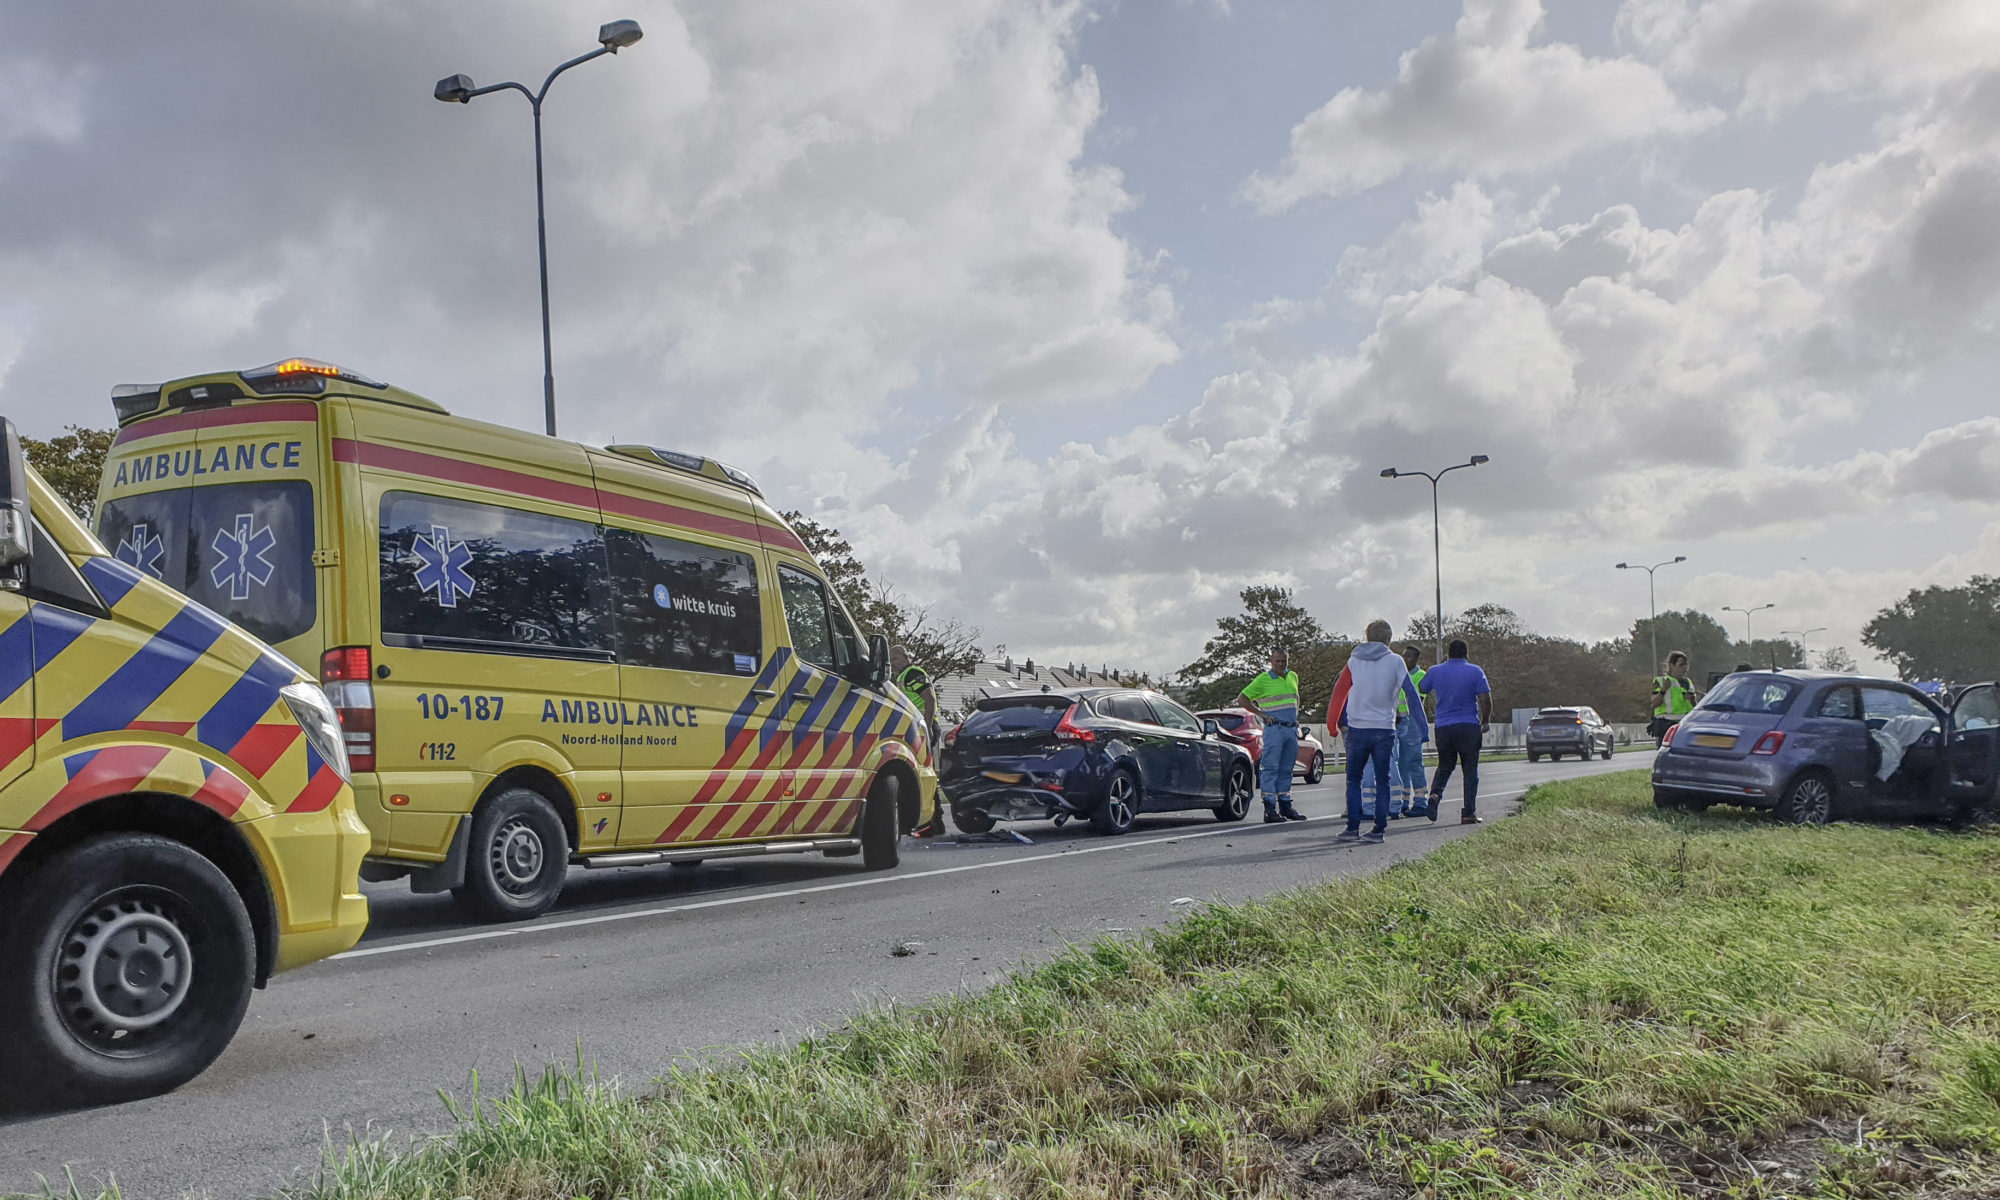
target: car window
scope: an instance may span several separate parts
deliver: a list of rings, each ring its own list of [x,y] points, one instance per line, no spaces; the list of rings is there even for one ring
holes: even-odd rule
[[[1773,715],[1780,715],[1785,712],[1800,687],[1796,682],[1767,675],[1742,673],[1729,675],[1704,696],[1698,707],[1715,711],[1732,711]]]
[[[780,565],[778,569],[780,591],[794,653],[804,661],[830,669],[835,663],[835,637],[823,586],[816,578],[792,567]]]
[[[1071,706],[1066,698],[1050,697],[1025,703],[1006,704],[989,709],[977,709],[965,722],[960,730],[960,737],[992,736],[998,733],[1053,730]]]
[[[116,557],[189,596],[266,641],[282,641],[309,631],[316,622],[315,538],[311,484],[299,481],[217,485],[140,494],[108,502],[98,514],[98,536]]]
[[[762,662],[763,636],[755,562],[751,555],[613,527],[605,531],[617,617],[619,660],[627,664],[717,674],[756,674]]]
[[[1148,724],[1157,724],[1157,719],[1144,698],[1135,694],[1126,694],[1110,697],[1098,704],[1099,710],[1119,720]]]
[[[1197,734],[1202,732],[1202,725],[1188,711],[1163,696],[1153,695],[1146,698],[1157,715],[1158,723],[1175,730]]]
[[[1856,690],[1850,687],[1835,687],[1823,693],[1814,715],[1824,718],[1858,719],[1860,715],[1859,700]]]
[[[596,525],[547,514],[407,492],[388,492],[381,501],[378,545],[381,623],[385,641],[414,637],[429,640],[611,653],[613,640],[604,542]]]
[[[1872,722],[1908,716],[1918,716],[1934,719],[1935,715],[1928,706],[1914,696],[1898,689],[1875,687],[1863,687],[1860,692],[1864,719]]]
[[[2000,691],[1993,687],[1978,687],[1967,692],[1961,699],[1954,711],[1956,727],[1962,730],[1989,729],[2000,725]]]
[[[1581,715],[1586,723],[1595,724],[1602,723],[1601,719],[1594,709],[1585,708],[1581,710]]]

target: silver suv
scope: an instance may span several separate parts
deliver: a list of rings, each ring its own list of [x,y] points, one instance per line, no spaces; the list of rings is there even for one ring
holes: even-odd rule
[[[1564,754],[1571,754],[1581,760],[1596,754],[1607,760],[1612,757],[1615,739],[1613,730],[1592,708],[1585,706],[1544,707],[1531,719],[1526,737],[1527,755],[1530,762],[1538,762],[1545,754],[1552,760],[1560,760]]]

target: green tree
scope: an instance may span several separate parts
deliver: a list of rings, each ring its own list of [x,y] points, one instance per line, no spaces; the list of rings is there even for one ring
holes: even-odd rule
[[[1853,674],[1858,672],[1858,665],[1853,655],[1844,647],[1835,646],[1821,652],[1815,660],[1815,666],[1822,671],[1845,674]]]
[[[884,634],[892,643],[906,646],[914,660],[936,677],[970,672],[984,656],[978,643],[982,630],[936,614],[929,606],[915,604],[884,582],[872,581],[850,544],[837,529],[794,510],[781,514],[807,547],[839,599],[865,632]]]
[[[45,440],[23,436],[21,440],[24,456],[28,462],[72,508],[87,523],[92,517],[103,465],[115,435],[115,430],[69,425],[61,435]]]
[[[1938,679],[1965,682],[2000,678],[2000,576],[1974,576],[1962,587],[1935,586],[1911,590],[1903,599],[1880,611],[1862,630],[1862,642],[1893,664],[1903,680]]]
[[[1202,656],[1180,670],[1180,677],[1193,686],[1231,675],[1249,677],[1265,667],[1268,655],[1273,646],[1284,647],[1292,657],[1329,641],[1346,641],[1338,636],[1330,637],[1320,623],[1292,600],[1292,589],[1270,586],[1249,586],[1239,593],[1244,612],[1217,619],[1218,633],[1206,642]]]
[[[1689,654],[1691,676],[1699,684],[1712,671],[1729,671],[1744,658],[1735,641],[1721,624],[1705,613],[1690,609],[1661,612],[1656,619],[1641,619],[1634,623],[1626,654],[1625,670],[1651,678],[1662,669],[1664,658],[1675,649]],[[1652,661],[1653,634],[1657,634],[1660,662]]]

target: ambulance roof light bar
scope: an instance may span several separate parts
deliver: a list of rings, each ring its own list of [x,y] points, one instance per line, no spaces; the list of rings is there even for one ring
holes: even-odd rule
[[[317,392],[323,389],[323,380],[329,378],[377,390],[387,388],[386,384],[356,372],[322,361],[299,357],[293,357],[240,372],[242,378],[260,393],[295,390]],[[285,382],[302,383],[312,380],[312,387],[284,387]],[[257,385],[275,382],[281,386],[268,388]]]

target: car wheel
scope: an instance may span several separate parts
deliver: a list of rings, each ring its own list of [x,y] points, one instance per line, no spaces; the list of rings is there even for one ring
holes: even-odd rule
[[[860,832],[862,843],[863,868],[870,871],[891,869],[898,865],[900,858],[899,808],[898,804],[899,782],[896,776],[885,773],[879,776],[864,801]]]
[[[64,1107],[130,1101],[167,1092],[197,1076],[221,1053],[242,1022],[255,978],[255,942],[248,911],[231,882],[212,862],[182,843],[153,835],[119,834],[86,840],[53,856],[19,893],[0,955],[0,1010],[10,1015],[0,1030],[0,1076],[32,1083],[37,1103]]]
[[[1138,778],[1129,767],[1120,767],[1113,770],[1107,785],[1106,796],[1089,818],[1092,828],[1102,834],[1112,835],[1125,833],[1131,829],[1141,800],[1141,790]]]
[[[1527,753],[1527,761],[1532,764],[1540,762],[1541,754],[1534,752]]]
[[[1249,811],[1252,785],[1248,768],[1240,764],[1231,768],[1225,783],[1224,802],[1211,810],[1219,821],[1232,822],[1243,820]]]
[[[1607,761],[1612,760],[1615,747],[1613,743],[1607,742],[1601,753],[1602,760]]]
[[[1836,819],[1833,782],[1825,773],[1820,771],[1808,771],[1802,773],[1789,784],[1775,810],[1776,819],[1784,823],[1804,825],[1824,825]]]
[[[1324,757],[1322,753],[1316,751],[1304,776],[1304,782],[1308,784],[1317,784],[1324,778]]]
[[[542,794],[524,787],[504,791],[478,807],[471,819],[465,881],[452,891],[456,899],[475,916],[488,921],[509,921],[529,919],[547,912],[556,902],[567,875],[568,839],[556,810]]]
[[[969,834],[983,834],[992,830],[998,822],[983,810],[953,806],[950,818],[960,831]]]

